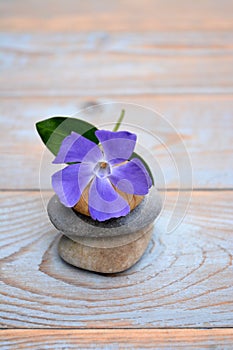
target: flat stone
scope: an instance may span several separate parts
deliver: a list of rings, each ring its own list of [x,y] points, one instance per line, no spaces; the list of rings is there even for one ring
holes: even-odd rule
[[[116,236],[127,235],[142,230],[152,223],[159,214],[162,207],[161,199],[156,189],[152,187],[148,195],[146,195],[142,202],[131,212],[127,215],[116,219],[112,219],[104,222],[99,222],[94,220],[90,217],[75,212],[72,208],[68,208],[61,204],[57,196],[55,194],[49,201],[47,209],[49,217],[54,226],[65,235],[74,240],[80,237],[99,237]]]

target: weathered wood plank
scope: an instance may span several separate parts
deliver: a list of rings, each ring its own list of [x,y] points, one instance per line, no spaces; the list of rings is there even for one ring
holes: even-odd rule
[[[198,2],[179,0],[179,2],[158,0],[146,0],[142,3],[129,0],[122,2],[103,0],[98,2],[94,2],[90,0],[84,2],[73,0],[59,1],[59,7],[54,0],[40,2],[27,0],[21,2],[15,1],[2,1],[0,4],[0,30],[5,31],[73,31],[91,31],[96,30],[100,31],[104,30],[113,31],[125,31],[129,30],[136,31],[160,30],[166,28],[187,31],[192,31],[197,29],[203,31],[232,29],[232,0],[204,0]]]
[[[50,328],[59,327],[115,328],[192,327],[233,327],[233,277],[232,260],[233,236],[232,232],[233,192],[217,192],[194,192],[190,209],[180,226],[171,234],[165,234],[165,224],[176,198],[176,193],[168,192],[165,209],[155,228],[153,239],[145,255],[133,268],[120,274],[108,276],[91,273],[71,267],[60,259],[57,254],[57,244],[59,235],[49,223],[38,192],[1,192],[1,291],[0,322],[2,327]],[[50,197],[49,192],[44,197]]]
[[[193,169],[193,187],[198,188],[233,188],[232,166],[233,162],[232,145],[233,113],[233,96],[137,96],[133,95],[131,101],[159,111],[179,132],[190,155]],[[0,180],[0,189],[39,189],[39,172],[41,156],[44,148],[35,130],[34,125],[36,121],[44,119],[52,115],[70,115],[90,104],[109,103],[115,98],[103,98],[101,96],[97,99],[86,99],[70,97],[64,98],[17,98],[1,100],[0,106],[1,126],[1,163],[4,169],[4,175]],[[183,159],[184,153],[181,149],[177,149],[175,131],[170,129],[163,119],[159,120],[155,118],[151,120],[147,115],[148,119],[144,118],[144,127],[153,132],[163,140],[170,150],[174,152],[179,159]],[[160,164],[168,188],[176,188],[180,186],[178,182],[177,170],[166,149],[162,145],[150,150]],[[118,112],[112,112],[107,104],[99,108],[97,113],[90,112],[87,116],[88,120],[101,126],[104,121],[116,121]],[[126,112],[125,121],[137,125],[145,114],[140,109],[134,113],[130,114],[131,105],[125,105]],[[49,159],[42,169],[43,188],[50,188],[50,173],[55,171],[53,167],[49,167]],[[128,98],[120,95],[119,100],[127,102]]]
[[[122,95],[166,93],[177,94],[204,93],[208,94],[215,93],[233,93],[232,40],[228,31],[224,36],[221,32],[216,35],[218,39],[214,40],[214,33],[211,39],[215,46],[205,48],[205,42],[210,41],[209,35],[198,44],[201,33],[186,34],[183,40],[180,34],[176,40],[176,32],[169,40],[169,33],[162,38],[151,33],[144,38],[143,35],[133,34],[125,36],[112,36],[107,34],[92,33],[84,35],[70,35],[46,34],[42,35],[24,34],[18,35],[2,34],[0,49],[1,60],[0,89],[0,96],[77,96]],[[182,40],[187,42],[178,48]],[[223,39],[223,44],[218,45]]]
[[[138,330],[128,330],[124,329],[118,330],[110,330],[105,330],[3,330],[0,334],[0,340],[2,337],[2,345],[4,349],[52,349],[56,348],[57,350],[62,349],[110,349],[159,349],[163,348],[168,349],[204,349],[209,348],[229,350],[232,349],[233,337],[233,329],[184,329]]]
[[[14,33],[8,32],[0,33],[0,49],[6,54],[13,58],[14,55],[20,58],[28,56],[32,58],[37,56],[47,56],[64,54],[87,53],[93,53],[97,54],[101,52],[110,54],[133,55],[139,55],[144,57],[149,56],[171,56],[177,58],[177,56],[224,56],[232,54],[233,46],[232,31],[213,31],[209,32],[197,31],[186,32],[182,31],[173,31],[166,30],[158,32],[150,32],[144,33],[136,31],[132,32],[101,32],[95,31],[91,32],[63,33]]]

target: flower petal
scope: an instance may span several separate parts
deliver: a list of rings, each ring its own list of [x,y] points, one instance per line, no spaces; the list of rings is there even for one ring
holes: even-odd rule
[[[136,161],[134,160],[128,162],[122,165],[118,166],[112,167],[112,173],[109,177],[112,184],[122,191],[131,194],[140,195],[144,195],[148,193],[151,186],[151,180],[149,180],[149,176],[146,169],[141,161],[138,158]]]
[[[78,202],[83,191],[88,184],[91,180],[93,176],[93,170],[91,165],[87,164],[72,164],[61,170],[52,175],[52,185],[54,190],[58,196],[62,204],[63,204],[67,207],[72,207]]]
[[[67,163],[72,162],[95,162],[99,161],[102,157],[102,153],[98,146],[93,142],[89,140],[81,135],[75,132],[71,132],[71,134],[64,139],[62,143],[59,151],[56,157],[53,162],[55,164]]]
[[[136,158],[134,158],[130,161],[136,163],[141,169],[144,173],[147,179],[149,189],[152,185],[152,180],[146,168],[140,159]]]
[[[103,221],[113,218],[117,218],[118,217],[127,215],[130,211],[129,205],[114,189],[110,182],[107,178],[101,179],[100,180],[97,176],[92,183],[90,187],[89,194],[89,211],[91,215],[94,220]]]
[[[135,147],[136,141],[137,136],[135,134],[125,131],[114,132],[106,130],[97,130],[95,133],[97,137],[101,143],[104,151],[106,160],[112,164],[116,163],[116,159],[118,163],[119,163],[125,160],[128,160],[132,154]]]

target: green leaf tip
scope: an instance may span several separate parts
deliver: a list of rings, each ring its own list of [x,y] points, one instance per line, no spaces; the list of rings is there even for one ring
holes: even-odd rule
[[[51,118],[40,121],[36,123],[36,127],[37,131],[46,147],[56,156],[60,148],[62,142],[64,138],[68,136],[73,131],[77,133],[98,144],[99,142],[94,132],[98,129],[95,126],[85,121],[79,119],[63,116],[56,116]]]

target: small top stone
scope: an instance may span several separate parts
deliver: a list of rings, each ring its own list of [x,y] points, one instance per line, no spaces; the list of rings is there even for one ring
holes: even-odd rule
[[[57,229],[70,238],[75,240],[75,237],[102,237],[117,236],[134,233],[138,231],[142,230],[152,223],[159,214],[162,207],[161,199],[159,194],[155,187],[152,187],[139,206],[137,207],[126,216],[102,222],[96,221],[90,217],[77,213],[71,208],[66,207],[62,204],[60,202],[57,196],[55,194],[49,201],[47,209],[50,220]]]

